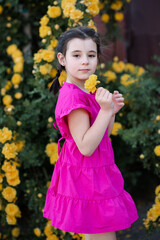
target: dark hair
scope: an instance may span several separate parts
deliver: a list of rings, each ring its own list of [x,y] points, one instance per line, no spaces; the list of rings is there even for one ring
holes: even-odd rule
[[[76,27],[68,30],[66,31],[60,36],[57,48],[57,53],[59,52],[63,54],[64,56],[66,55],[67,47],[67,43],[71,40],[75,38],[85,39],[90,38],[97,44],[97,50],[98,58],[99,60],[99,56],[102,52],[101,47],[101,43],[99,35],[94,29],[83,26],[79,26],[81,27]],[[52,84],[50,88],[50,92],[53,92],[54,96],[59,91],[60,87],[61,87],[58,79],[63,69],[64,71],[65,69],[64,65],[63,67],[58,61],[57,68],[57,73],[53,83]]]

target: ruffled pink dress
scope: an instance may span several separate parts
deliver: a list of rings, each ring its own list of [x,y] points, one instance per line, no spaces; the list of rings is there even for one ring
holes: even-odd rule
[[[51,184],[47,192],[44,210],[43,217],[50,219],[53,226],[64,231],[76,233],[92,234],[108,232],[122,230],[130,227],[132,223],[138,219],[138,216],[135,204],[129,193],[124,190],[124,181],[120,171],[115,163],[111,142],[106,131],[100,143],[91,156],[86,156],[82,155],[72,137],[67,124],[66,115],[70,113],[73,110],[79,108],[83,108],[88,111],[91,125],[93,124],[100,109],[99,105],[95,99],[95,93],[86,93],[77,86],[71,83],[64,82],[60,89],[55,111],[56,122],[62,136],[62,138],[58,141],[59,157],[55,165],[51,181]],[[59,142],[63,137],[65,140],[61,150]]]

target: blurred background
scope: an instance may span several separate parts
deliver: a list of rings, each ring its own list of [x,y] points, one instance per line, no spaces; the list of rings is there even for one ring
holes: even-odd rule
[[[57,142],[61,136],[60,132],[53,127],[55,120],[54,112],[58,95],[54,96],[48,91],[56,75],[56,48],[60,34],[69,28],[84,25],[95,29],[101,36],[103,47],[103,52],[100,63],[96,71],[101,85],[111,91],[118,90],[123,93],[125,100],[125,106],[116,116],[115,123],[110,137],[114,150],[116,163],[121,171],[125,181],[125,188],[132,196],[136,204],[139,215],[138,221],[134,223],[130,229],[117,232],[117,239],[158,240],[160,236],[160,110],[160,31],[159,26],[160,18],[159,14],[160,4],[158,0],[152,2],[148,0],[106,0],[102,1],[96,0],[54,0],[0,0],[0,122],[0,212],[1,216],[0,229],[0,239],[21,239],[25,240],[32,239],[84,239],[84,234],[66,232],[51,226],[50,221],[42,217],[46,194],[58,156]],[[67,76],[63,71],[59,78],[61,87]],[[62,147],[64,141],[60,141]]]

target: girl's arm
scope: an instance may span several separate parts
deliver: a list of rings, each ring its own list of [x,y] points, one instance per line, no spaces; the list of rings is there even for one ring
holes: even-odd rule
[[[115,114],[113,115],[112,116],[108,125],[108,135],[109,137],[112,131],[115,119]]]
[[[83,155],[88,156],[92,155],[92,154],[95,150],[101,141],[107,128],[113,113],[113,109],[112,94],[108,91],[103,88],[99,88],[96,93],[96,100],[99,104],[101,107],[97,116],[91,127],[90,124],[89,115],[87,111],[87,110],[80,108],[74,110],[69,113],[68,118],[68,123],[71,134],[79,150]]]

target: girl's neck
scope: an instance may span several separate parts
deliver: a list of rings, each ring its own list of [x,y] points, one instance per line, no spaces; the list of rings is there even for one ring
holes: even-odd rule
[[[84,88],[84,83],[86,82],[82,80],[79,82],[71,81],[68,79],[66,79],[66,82],[69,83],[73,84],[80,88],[82,90],[87,93],[89,93],[87,89]]]

